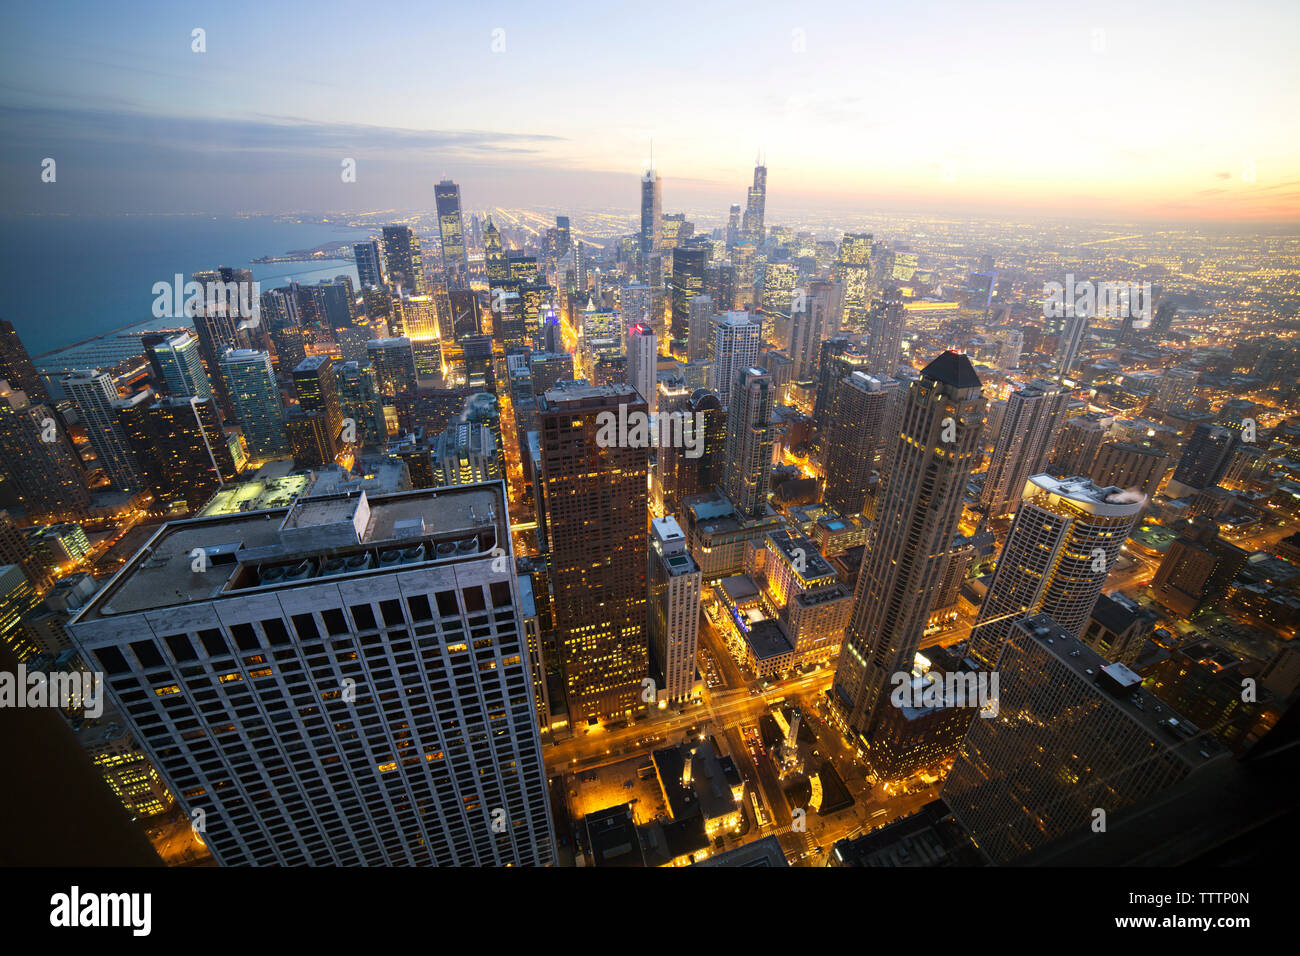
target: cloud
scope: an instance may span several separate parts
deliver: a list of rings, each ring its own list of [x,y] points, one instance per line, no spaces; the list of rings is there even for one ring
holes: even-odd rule
[[[255,114],[247,117],[190,117],[104,109],[41,109],[0,105],[0,120],[9,132],[11,144],[27,139],[47,143],[52,137],[65,142],[114,143],[185,150],[238,152],[257,151],[289,153],[322,152],[358,155],[374,152],[437,150],[464,154],[535,153],[544,143],[562,141],[564,137],[541,134],[484,130],[423,130],[350,123],[326,123],[295,118]]]

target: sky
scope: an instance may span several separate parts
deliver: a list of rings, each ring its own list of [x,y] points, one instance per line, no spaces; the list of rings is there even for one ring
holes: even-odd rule
[[[885,4],[720,2],[503,3],[355,2],[193,4],[147,0],[101,2],[10,5],[0,47],[0,166],[7,183],[0,211],[26,213],[212,213],[407,209],[432,204],[432,184],[447,175],[461,184],[465,206],[636,206],[638,176],[651,159],[664,182],[665,211],[741,203],[759,150],[769,166],[769,218],[807,208],[1036,215],[1179,222],[1205,220],[1300,222],[1300,73],[1294,51],[1300,38],[1300,5],[1291,0],[1234,3],[1156,0],[1057,4],[923,0]],[[55,159],[55,183],[41,182],[42,160]],[[356,160],[356,182],[342,182],[343,160]],[[194,29],[204,30],[205,52],[194,52]]]

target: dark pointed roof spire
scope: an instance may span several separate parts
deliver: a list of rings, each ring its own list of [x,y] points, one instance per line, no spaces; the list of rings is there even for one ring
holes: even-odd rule
[[[923,376],[960,388],[980,388],[981,383],[970,360],[965,354],[950,349],[941,353],[921,372]]]

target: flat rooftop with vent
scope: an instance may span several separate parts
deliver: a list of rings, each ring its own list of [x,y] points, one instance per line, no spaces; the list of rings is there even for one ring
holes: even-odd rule
[[[498,546],[510,553],[509,531],[503,484],[498,481],[369,497],[364,491],[295,501],[288,507],[165,523],[76,617],[82,621],[241,595],[265,588],[283,587],[296,581],[337,576],[358,576],[446,564],[491,553]]]

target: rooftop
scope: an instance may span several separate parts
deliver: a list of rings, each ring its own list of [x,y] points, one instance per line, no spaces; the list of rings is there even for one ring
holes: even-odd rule
[[[1140,725],[1155,740],[1195,769],[1208,760],[1227,753],[1212,735],[1201,730],[1141,686],[1139,677],[1123,664],[1112,664],[1073,635],[1063,629],[1048,615],[1037,614],[1016,622],[1012,627],[1037,642],[1073,672],[1115,702],[1127,716]]]
[[[284,586],[261,578],[269,570],[291,567],[307,578],[325,574],[365,575],[389,572],[398,553],[405,568],[465,559],[482,554],[510,539],[502,484],[498,482],[410,491],[368,498],[364,492],[295,501],[290,507],[238,514],[196,518],[164,524],[78,615],[77,621],[239,596],[255,588]],[[344,569],[342,561],[356,560]]]

